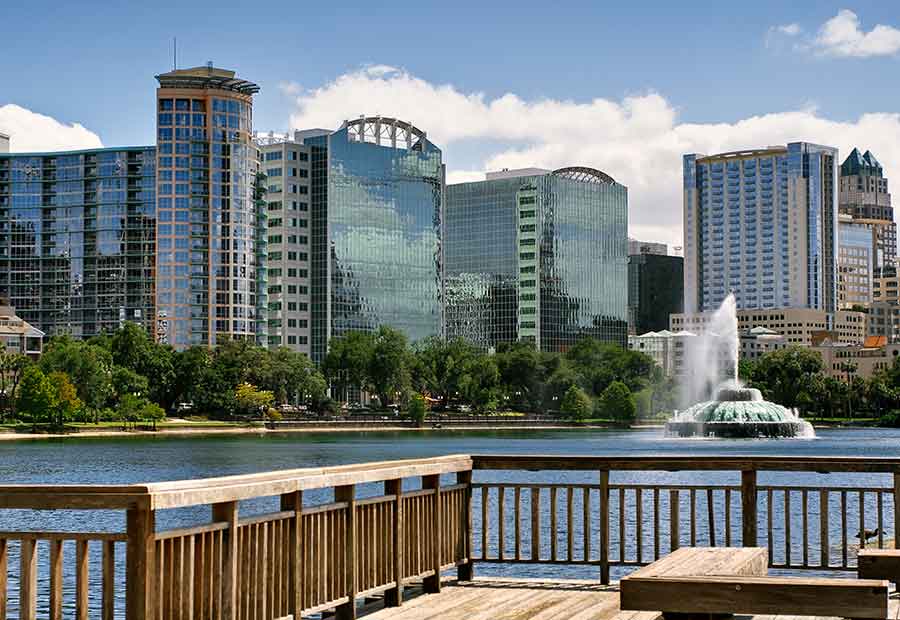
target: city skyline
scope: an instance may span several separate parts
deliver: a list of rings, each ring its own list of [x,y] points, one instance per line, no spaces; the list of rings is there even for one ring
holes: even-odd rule
[[[398,7],[373,17],[371,31],[357,36],[339,36],[352,13],[349,9],[316,7],[300,16],[287,6],[280,24],[264,24],[270,12],[241,18],[225,44],[213,24],[180,34],[160,18],[137,9],[105,9],[81,36],[105,27],[94,46],[71,58],[59,52],[78,43],[62,30],[69,8],[57,8],[41,20],[16,20],[17,7],[11,7],[11,20],[29,23],[5,38],[11,50],[27,49],[26,36],[48,40],[45,50],[28,56],[28,62],[6,64],[11,88],[0,94],[0,131],[13,134],[12,151],[149,144],[153,135],[146,95],[155,85],[149,76],[171,68],[172,36],[178,36],[178,67],[196,66],[211,60],[261,84],[253,126],[263,131],[335,126],[362,113],[398,117],[424,127],[445,152],[449,183],[483,178],[483,171],[505,167],[585,165],[605,170],[631,188],[630,235],[680,246],[680,155],[689,152],[711,153],[797,141],[834,145],[842,159],[857,145],[877,153],[887,175],[900,174],[900,117],[885,103],[897,100],[898,84],[878,77],[895,68],[900,44],[900,24],[889,8],[873,3],[828,3],[800,9],[762,3],[737,26],[726,8],[652,6],[655,19],[635,21],[635,15],[648,7],[584,7],[551,15],[523,10],[510,19],[499,7],[479,7],[479,20],[466,22],[471,46],[453,46],[454,57],[442,43],[461,26],[459,15],[441,15],[443,28],[433,28],[439,8],[419,8],[411,13]],[[522,50],[515,63],[488,51],[513,42],[518,33],[540,24],[543,36],[558,52],[550,55]],[[420,37],[376,37],[392,20],[401,30],[428,23],[436,44],[424,45]],[[98,101],[85,79],[98,66],[104,68],[100,80],[116,80],[116,94]],[[115,56],[124,34],[117,27],[140,18],[143,27],[129,47],[147,52]],[[295,18],[305,24],[301,43],[270,35],[287,29]],[[28,77],[51,63],[57,79],[50,83]],[[311,63],[298,54],[307,46],[321,51]],[[705,57],[702,66],[684,64],[698,53]],[[840,72],[840,86],[819,77]],[[180,15],[204,10],[200,6],[178,8]],[[51,89],[65,90],[67,97],[51,96]]]

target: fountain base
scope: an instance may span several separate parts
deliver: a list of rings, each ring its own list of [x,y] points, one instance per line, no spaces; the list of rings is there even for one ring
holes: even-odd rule
[[[665,424],[665,436],[682,438],[701,437],[729,438],[738,439],[767,438],[793,438],[814,436],[814,432],[808,421],[796,421],[758,422],[708,422],[686,421],[670,421]]]

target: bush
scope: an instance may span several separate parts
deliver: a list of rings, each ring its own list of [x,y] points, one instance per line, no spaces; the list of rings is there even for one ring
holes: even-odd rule
[[[409,417],[416,422],[417,426],[421,426],[427,415],[427,409],[426,402],[423,396],[417,393],[410,398],[407,410]]]
[[[277,422],[282,420],[283,416],[280,411],[274,408],[269,408],[266,413],[266,420]]]
[[[634,397],[628,387],[624,383],[617,381],[613,381],[603,392],[598,403],[598,412],[602,418],[617,420],[625,422],[630,422],[634,420],[636,416],[636,406]]]
[[[891,410],[880,417],[878,421],[879,426],[886,427],[891,427],[895,428],[900,427],[900,410]]]
[[[573,420],[583,420],[589,417],[592,409],[592,403],[590,397],[580,388],[576,385],[571,385],[565,393],[560,408],[561,414]]]

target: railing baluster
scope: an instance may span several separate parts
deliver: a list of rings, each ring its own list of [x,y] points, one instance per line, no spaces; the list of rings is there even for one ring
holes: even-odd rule
[[[643,556],[643,505],[642,490],[638,487],[635,491],[635,515],[636,537],[636,562],[641,564]]]
[[[514,491],[514,518],[515,554],[515,558],[517,561],[521,560],[521,517],[520,513],[521,503],[521,489],[517,486]]]
[[[489,488],[485,486],[481,488],[481,511],[482,515],[481,524],[481,555],[482,559],[489,559],[488,547],[489,515],[488,509],[489,495]]]
[[[877,504],[876,508],[877,516],[878,546],[878,548],[884,548],[884,539],[883,532],[884,528],[883,511],[883,493],[880,491],[875,494]]]
[[[558,533],[557,528],[557,488],[554,486],[550,488],[550,530],[549,534],[550,538],[550,560],[554,562],[557,558],[557,537]]]
[[[462,581],[470,581],[474,579],[474,565],[472,555],[472,544],[473,526],[472,517],[473,513],[472,490],[471,486],[474,472],[470,469],[457,473],[457,483],[466,484],[465,492],[461,509],[463,513],[462,518],[463,529],[462,536],[463,554],[466,559],[466,563],[461,565],[458,569],[458,579]]]
[[[427,577],[422,584],[426,593],[436,593],[441,591],[440,572],[440,549],[442,537],[440,502],[441,492],[439,475],[423,476],[423,488],[432,489],[431,502],[433,509],[431,516],[430,529],[432,530],[431,543],[432,563],[428,568],[434,571],[433,576]]]
[[[829,493],[827,489],[822,489],[819,493],[820,531],[820,567],[827,568],[830,564],[830,534],[829,511]]]
[[[841,527],[842,549],[842,567],[846,568],[848,565],[848,539],[847,524],[847,491],[841,491]]]
[[[567,497],[567,561],[571,562],[573,559],[573,538],[574,534],[573,517],[573,489],[570,487],[566,489]]]
[[[706,489],[707,516],[709,532],[709,541],[711,547],[716,547],[716,532],[714,510],[714,498],[712,489]]]
[[[626,529],[626,501],[625,488],[620,486],[619,491],[619,546],[620,552],[619,556],[620,562],[626,562],[626,547],[625,543]]]
[[[809,567],[809,557],[808,550],[809,546],[808,507],[808,493],[806,489],[804,489],[801,494],[802,502],[802,540],[803,547],[802,552],[802,567]]]
[[[0,618],[7,618],[8,584],[8,539],[0,539]]]
[[[773,518],[773,491],[770,487],[767,492],[767,545],[770,564],[774,564],[774,541]]]
[[[859,514],[859,549],[864,549],[866,546],[865,523],[865,493],[861,490],[858,494]]]
[[[102,594],[102,616],[103,620],[114,620],[115,616],[115,541],[104,541],[103,546]]]
[[[731,508],[732,510],[731,489],[725,489],[724,498],[724,517],[725,539],[725,547],[731,547],[732,543]]]
[[[539,560],[541,557],[541,489],[534,486],[531,490],[531,560]],[[550,541],[556,536],[556,532],[550,532]]]
[[[680,493],[678,489],[674,489],[669,491],[670,534],[670,552],[680,548]]]
[[[50,543],[50,554],[49,577],[50,581],[49,606],[49,616],[51,620],[62,620],[63,551],[63,540],[52,540]],[[6,572],[4,565],[0,570],[5,578]],[[6,618],[5,608],[0,617]],[[4,599],[6,588],[4,583],[3,591]]]
[[[589,562],[591,558],[591,536],[590,487],[585,487],[582,491],[582,503],[583,541],[583,558],[585,562]]]
[[[792,565],[791,532],[791,493],[789,489],[785,489],[783,493],[784,499],[784,520],[785,524],[784,528],[785,534],[785,566],[789,567]]]
[[[660,558],[660,538],[661,534],[660,527],[660,505],[659,488],[653,488],[653,537],[654,553],[653,555],[654,561]]]
[[[599,519],[600,537],[599,541],[600,551],[601,583],[606,586],[610,582],[609,557],[610,522],[609,515],[609,471],[604,470],[599,472],[599,505],[600,517]]]
[[[37,547],[35,539],[23,539],[20,543],[20,582],[19,587],[20,601],[19,608],[20,620],[36,620],[37,568]]]
[[[689,494],[690,532],[690,546],[695,548],[696,544],[696,490],[692,487]]]
[[[741,491],[742,513],[742,546],[747,547],[753,547],[757,545],[757,472],[754,470],[741,472]]]
[[[498,489],[498,556],[500,560],[505,559],[505,487],[501,485]]]
[[[893,475],[893,521],[895,533],[894,540],[894,549],[900,549],[900,536],[896,535],[898,528],[900,528],[900,471],[895,471]]]

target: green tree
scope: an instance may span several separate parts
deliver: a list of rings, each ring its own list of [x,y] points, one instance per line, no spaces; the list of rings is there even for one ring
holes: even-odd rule
[[[620,381],[616,381],[607,386],[601,396],[598,403],[598,412],[602,418],[630,422],[634,420],[636,416],[636,405],[632,394],[627,385]]]
[[[57,371],[65,372],[76,387],[79,398],[87,408],[96,411],[106,406],[113,394],[111,375],[113,363],[109,350],[99,345],[75,340],[67,335],[53,337],[45,348],[39,362],[42,370],[46,373]]]
[[[567,361],[562,360],[554,372],[549,376],[544,385],[544,394],[543,405],[545,410],[562,410],[562,402],[573,386],[580,387],[582,378]]]
[[[524,342],[504,343],[499,347],[495,359],[500,374],[501,382],[512,405],[531,411],[537,410],[541,404],[544,378],[544,368],[541,362],[541,357],[532,344]]]
[[[337,393],[337,398],[346,399],[347,390],[352,386],[363,391],[369,382],[369,371],[371,363],[374,345],[374,335],[367,332],[351,331],[338,338],[332,339],[329,343],[329,350],[323,362],[323,371],[325,376]]]
[[[417,345],[414,350],[415,362],[415,385],[440,400],[443,407],[447,406],[450,400],[460,394],[467,379],[470,367],[480,355],[470,344],[461,339],[444,340],[438,337],[430,337]]]
[[[383,408],[394,402],[396,395],[403,396],[407,390],[409,385],[408,353],[406,337],[399,331],[391,327],[381,326],[375,334],[371,358],[369,363],[368,374],[371,391],[376,394]]]
[[[428,411],[425,399],[421,394],[416,393],[412,395],[409,401],[407,411],[410,418],[415,422],[417,426],[421,426],[426,418]]]
[[[82,408],[83,404],[77,394],[77,390],[70,380],[66,373],[58,371],[54,371],[47,377],[55,392],[55,408],[50,417],[49,422],[58,427],[63,427],[66,421],[73,419]]]
[[[579,387],[573,384],[566,391],[561,403],[560,412],[565,416],[574,420],[584,420],[590,416],[593,406],[590,397]]]
[[[761,390],[766,399],[790,408],[796,407],[801,404],[798,400],[799,395],[805,391],[809,394],[814,394],[814,377],[823,371],[823,364],[821,355],[804,347],[794,345],[767,353],[758,360],[753,371],[751,385]]]
[[[22,376],[18,391],[17,409],[20,414],[33,423],[44,421],[52,421],[57,409],[57,391],[47,375],[35,364],[26,368]]]
[[[567,359],[571,362],[575,371],[584,378],[585,385],[596,395],[601,394],[612,381],[621,381],[633,392],[648,386],[655,365],[652,358],[641,352],[625,349],[615,344],[602,342],[593,338],[582,338],[573,345],[566,354]]]
[[[240,383],[235,390],[235,400],[238,412],[245,415],[255,416],[260,415],[269,409],[274,403],[274,396],[271,391],[260,390],[251,384],[247,383]]]
[[[116,401],[120,400],[124,394],[135,394],[146,397],[150,394],[150,382],[148,378],[128,368],[120,366],[113,366],[111,376],[111,383]]]
[[[14,414],[18,386],[24,371],[32,362],[24,355],[0,349],[0,420]]]
[[[467,371],[460,381],[460,391],[463,399],[478,413],[496,411],[500,395],[500,375],[496,362],[492,356],[480,354],[468,365]]]

